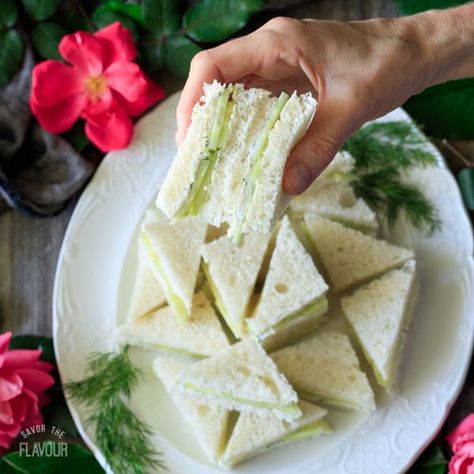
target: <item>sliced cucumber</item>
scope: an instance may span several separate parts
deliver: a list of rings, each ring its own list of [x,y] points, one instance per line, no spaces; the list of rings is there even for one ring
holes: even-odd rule
[[[289,98],[289,95],[282,91],[275,105],[268,121],[258,137],[251,154],[251,168],[246,181],[246,186],[242,213],[238,227],[234,235],[234,241],[237,245],[240,241],[242,236],[242,228],[245,222],[252,200],[253,200],[258,179],[260,175],[263,155],[268,145],[268,141],[269,135],[275,124],[279,118],[284,107]]]
[[[230,85],[220,93],[217,102],[217,109],[210,134],[208,138],[208,143],[204,151],[197,168],[194,181],[191,186],[190,191],[184,203],[175,218],[180,219],[190,215],[198,215],[201,208],[208,198],[208,189],[217,160],[219,151],[224,147],[228,137],[230,121],[234,102],[230,98],[234,86]]]

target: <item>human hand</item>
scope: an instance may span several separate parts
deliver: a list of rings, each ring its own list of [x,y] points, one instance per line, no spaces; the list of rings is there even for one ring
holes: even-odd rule
[[[201,96],[203,83],[216,79],[222,82],[241,82],[250,87],[262,87],[278,94],[282,91],[312,92],[319,100],[316,114],[305,136],[294,148],[287,162],[283,182],[283,189],[290,194],[298,194],[304,191],[329,163],[348,137],[367,121],[383,115],[404,103],[410,96],[419,92],[429,85],[467,73],[462,60],[457,63],[453,60],[453,51],[456,46],[448,41],[449,35],[434,38],[432,34],[439,20],[431,11],[414,17],[391,19],[378,19],[355,22],[344,22],[275,18],[253,33],[200,53],[193,58],[189,77],[182,94],[177,111],[178,128],[177,135],[178,144],[182,141],[190,121],[192,108]],[[430,36],[432,44],[427,45],[423,32]]]

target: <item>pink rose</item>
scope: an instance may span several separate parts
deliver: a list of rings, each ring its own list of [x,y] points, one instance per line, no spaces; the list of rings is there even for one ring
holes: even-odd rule
[[[0,335],[0,454],[6,451],[19,434],[21,430],[34,425],[43,423],[43,419],[39,409],[50,402],[44,392],[54,384],[54,379],[49,373],[55,366],[40,360],[41,350],[8,350],[11,337],[11,331]]]
[[[453,456],[449,464],[449,474],[474,474],[474,414],[471,414],[462,421],[452,433],[448,435],[446,439],[450,446],[453,452]]]

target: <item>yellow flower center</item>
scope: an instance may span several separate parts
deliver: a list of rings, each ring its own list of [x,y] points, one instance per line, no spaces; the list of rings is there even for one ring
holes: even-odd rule
[[[93,101],[97,101],[105,92],[107,88],[107,83],[105,77],[101,75],[96,76],[92,76],[87,78],[84,82],[84,86],[85,90],[91,99]]]

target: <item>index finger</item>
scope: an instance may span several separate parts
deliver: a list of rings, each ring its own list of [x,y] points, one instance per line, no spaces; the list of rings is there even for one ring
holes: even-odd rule
[[[233,82],[260,69],[260,55],[256,53],[259,48],[258,41],[254,42],[254,33],[243,37],[232,40],[217,47],[198,53],[192,60],[189,76],[182,92],[177,108],[177,127],[176,140],[178,145],[182,142],[191,121],[191,115],[193,107],[199,100],[203,92],[203,84],[217,80],[221,82]]]

